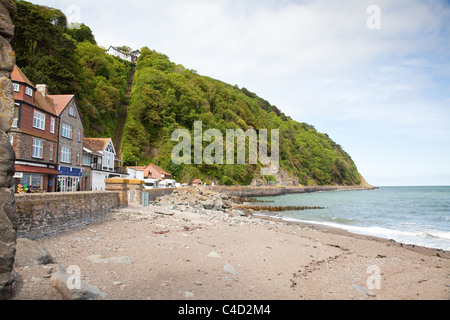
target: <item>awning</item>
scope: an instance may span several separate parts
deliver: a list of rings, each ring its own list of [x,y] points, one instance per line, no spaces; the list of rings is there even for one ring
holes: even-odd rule
[[[16,172],[29,173],[43,174],[54,175],[61,175],[61,173],[60,173],[55,169],[41,167],[22,165],[15,165],[15,170]]]

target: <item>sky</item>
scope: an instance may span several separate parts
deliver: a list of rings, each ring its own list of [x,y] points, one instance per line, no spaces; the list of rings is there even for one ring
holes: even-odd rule
[[[91,28],[99,45],[106,47],[126,45],[136,50],[146,46],[169,57],[174,62],[199,73],[247,89],[268,101],[294,120],[311,124],[320,132],[326,133],[350,155],[367,182],[375,186],[450,185],[450,1],[416,0],[320,0],[316,1],[284,0],[78,0],[31,0],[31,2],[59,9],[67,15],[69,21],[84,23]]]

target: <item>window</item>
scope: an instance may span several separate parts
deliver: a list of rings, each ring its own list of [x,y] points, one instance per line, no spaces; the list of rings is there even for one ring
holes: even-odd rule
[[[49,156],[49,160],[52,161],[53,159],[53,142],[50,146]]]
[[[13,135],[9,135],[9,139],[11,146],[13,146],[14,136]]]
[[[51,117],[50,129],[50,133],[54,134],[55,132],[55,118],[53,117]]]
[[[69,108],[69,114],[70,116],[75,117],[75,108],[71,106]]]
[[[60,177],[58,178],[57,187],[57,192],[75,192],[80,189],[80,183],[79,178],[65,177]]]
[[[34,113],[33,123],[33,127],[41,130],[45,130],[45,114],[39,112],[35,110]]]
[[[13,83],[13,91],[16,92],[20,92],[20,85],[16,83]]]
[[[72,139],[72,127],[66,124],[63,124],[62,127],[62,136],[69,139]]]
[[[31,87],[26,87],[26,93],[27,95],[32,97],[33,95],[33,89],[29,88]]]
[[[32,156],[33,158],[37,158],[42,159],[43,145],[43,141],[39,140],[33,139],[33,143]]]
[[[79,129],[77,132],[77,141],[80,142],[81,140],[81,133]]]
[[[71,157],[71,149],[66,147],[61,147],[61,162],[66,163],[70,163]]]
[[[80,159],[79,152],[77,152],[76,155],[76,164],[77,166],[80,165]]]
[[[42,180],[43,176],[42,175],[30,174],[24,173],[22,178],[20,180],[20,184],[24,186],[26,185],[29,187],[31,186],[32,188],[30,189],[35,190],[42,190]]]
[[[90,166],[91,164],[91,158],[89,154],[83,152],[82,163],[85,166]]]
[[[18,128],[19,119],[18,118],[14,118],[12,121],[11,127],[14,128]],[[18,114],[18,109],[20,108],[20,104],[15,102],[13,111],[14,115]]]

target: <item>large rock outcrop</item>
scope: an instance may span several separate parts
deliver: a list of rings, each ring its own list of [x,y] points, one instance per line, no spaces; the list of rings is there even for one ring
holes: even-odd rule
[[[10,42],[14,35],[14,26],[11,19],[16,12],[16,8],[15,3],[11,0],[0,0],[0,300],[12,298],[14,288],[14,282],[13,269],[15,254],[17,222],[16,221],[14,193],[12,189],[13,184],[14,166],[14,153],[7,134],[10,130],[13,114],[14,107],[13,90],[10,75],[15,63],[15,57]]]

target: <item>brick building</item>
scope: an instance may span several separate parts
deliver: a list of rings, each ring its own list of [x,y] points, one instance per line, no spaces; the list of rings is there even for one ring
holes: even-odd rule
[[[155,179],[159,181],[167,180],[171,179],[171,174],[166,171],[162,168],[153,164],[150,164],[146,166],[128,167],[128,169],[136,170],[145,172],[144,173],[144,179]]]
[[[14,117],[10,134],[10,138],[16,157],[15,168],[16,172],[15,176],[16,188],[20,185],[30,187],[35,191],[41,191],[50,192],[55,191],[55,182],[60,173],[57,170],[57,161],[58,131],[59,121],[53,100],[47,97],[46,92],[46,87],[42,85],[34,86],[30,81],[16,65],[11,75],[15,102]]]
[[[124,176],[125,172],[121,166],[121,160],[116,158],[116,152],[111,138],[103,139],[84,139],[84,127],[75,96],[71,95],[49,95],[47,86],[43,84],[34,85],[16,65],[11,75],[15,102],[14,117],[10,134],[10,140],[16,156],[15,167],[16,173],[15,177],[16,191],[23,190],[24,186],[30,187],[35,192],[66,192],[100,190],[104,190],[105,186],[104,180],[107,178]]]
[[[83,175],[82,160],[84,132],[84,127],[78,107],[74,95],[49,95],[48,97],[54,101],[55,111],[59,118],[58,143],[58,164],[57,169],[60,173],[57,183],[56,192],[70,192],[82,190],[81,184]]]

